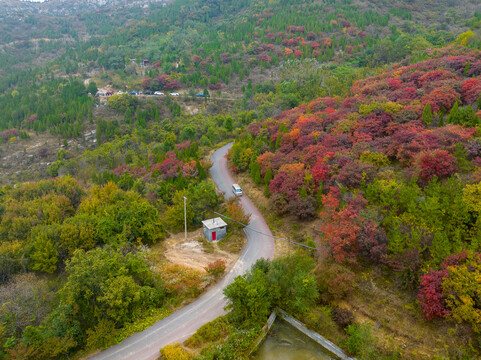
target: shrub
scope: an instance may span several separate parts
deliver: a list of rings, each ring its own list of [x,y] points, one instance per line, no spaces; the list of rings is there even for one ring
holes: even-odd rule
[[[361,154],[361,155],[359,160],[364,163],[369,163],[379,168],[379,167],[386,166],[390,164],[388,157],[381,152],[374,152],[366,151]]]
[[[48,156],[50,152],[48,148],[49,147],[42,146],[44,147],[40,147],[37,151],[37,155],[41,158],[44,158]]]
[[[240,228],[244,227],[240,224],[248,225],[250,221],[250,214],[245,214],[244,210],[242,206],[238,197],[231,197],[227,202],[227,212],[230,218],[237,222],[232,223],[232,228]]]
[[[426,320],[431,320],[437,317],[443,317],[449,315],[450,311],[446,308],[446,304],[443,295],[442,282],[443,284],[444,279],[448,277],[448,270],[432,270],[428,273],[421,276],[418,297],[424,316]]]
[[[401,287],[406,288],[414,288],[417,284],[419,276],[419,272],[422,264],[421,255],[418,249],[415,248],[410,250],[406,250],[402,253],[398,254],[392,258],[390,264],[393,269],[397,274],[397,277],[400,283]]]
[[[415,162],[415,166],[420,179],[427,183],[436,176],[439,178],[444,178],[449,176],[453,174],[457,169],[455,165],[456,163],[456,158],[444,150],[433,150],[429,151],[423,152],[416,157]]]
[[[200,294],[203,277],[201,272],[179,264],[166,264],[161,269],[160,275],[165,282],[165,286],[166,290],[169,294],[178,296],[179,297],[194,297]]]
[[[222,316],[200,327],[197,332],[184,342],[185,345],[191,348],[200,348],[210,343],[216,343],[222,341],[229,333],[229,324],[226,317]]]
[[[225,272],[226,267],[225,260],[221,259],[217,259],[216,261],[210,263],[205,267],[204,268],[208,274],[212,276],[216,279]]]
[[[296,215],[300,220],[306,220],[314,218],[317,214],[316,209],[317,202],[313,197],[310,196],[306,197],[301,197],[290,201],[287,206],[287,210],[292,214]]]
[[[175,344],[170,344],[161,349],[160,352],[161,356],[160,359],[165,360],[188,360],[192,359],[193,356],[183,348],[182,347],[179,343],[173,343]]]
[[[368,323],[363,323],[361,324],[353,324],[348,326],[347,331],[349,337],[346,343],[347,348],[349,353],[355,355],[359,355],[360,358],[369,358],[370,353],[373,351],[372,345],[373,341],[372,330],[372,325]]]
[[[354,282],[354,273],[348,268],[342,265],[333,262],[323,261],[315,270],[316,278],[320,294],[321,302],[328,303],[335,300],[339,300],[346,297],[351,290]]]
[[[336,306],[333,310],[332,313],[333,318],[336,323],[343,329],[347,327],[353,323],[354,319],[352,312],[347,309]]]

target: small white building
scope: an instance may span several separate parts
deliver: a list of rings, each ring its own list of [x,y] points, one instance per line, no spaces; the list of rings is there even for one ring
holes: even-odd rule
[[[226,236],[227,223],[223,221],[220,217],[215,218],[202,221],[203,225],[204,236],[210,241],[213,242],[220,240]]]

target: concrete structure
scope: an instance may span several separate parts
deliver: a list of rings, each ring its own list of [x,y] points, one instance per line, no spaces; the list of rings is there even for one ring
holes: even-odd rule
[[[214,242],[220,240],[226,236],[226,230],[227,224],[219,217],[215,218],[202,221],[203,225],[204,235],[208,240]]]

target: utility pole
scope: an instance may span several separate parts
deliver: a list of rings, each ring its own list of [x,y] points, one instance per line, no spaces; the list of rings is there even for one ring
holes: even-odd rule
[[[187,198],[184,196],[183,195],[184,203],[184,212],[185,228],[185,241],[187,241],[187,229],[186,212],[186,202]]]

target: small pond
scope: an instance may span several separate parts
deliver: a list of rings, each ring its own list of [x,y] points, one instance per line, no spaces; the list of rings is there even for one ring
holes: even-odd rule
[[[278,319],[275,322],[265,339],[253,357],[254,360],[338,360],[317,343],[286,322]]]

